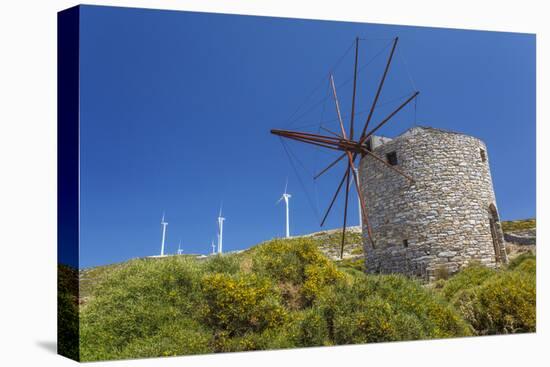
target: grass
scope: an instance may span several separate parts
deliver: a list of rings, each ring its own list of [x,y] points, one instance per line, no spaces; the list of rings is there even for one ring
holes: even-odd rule
[[[509,221],[505,221],[501,222],[502,228],[504,232],[508,232],[515,231],[531,229],[536,228],[536,220],[537,219],[534,218],[530,219],[521,220]]]
[[[318,250],[316,241],[311,238],[269,241],[238,254],[211,257],[201,261],[192,258],[176,256],[159,259],[137,259],[97,272],[101,279],[87,288],[87,301],[80,306],[80,356],[82,361],[149,357],[361,343],[467,336],[473,333],[471,326],[441,292],[427,288],[418,282],[399,275],[365,275],[355,263],[332,262]]]
[[[120,264],[114,264],[110,265],[102,266],[82,270],[79,275],[80,275],[79,287],[80,297],[82,299],[88,298],[92,294],[95,292],[95,288],[104,278],[108,277],[109,273],[113,270],[120,266]]]
[[[319,232],[309,238],[313,241],[313,243],[319,246],[328,246],[335,250],[339,252],[341,248],[341,244],[342,232],[340,231],[322,231],[324,232]],[[359,247],[353,249],[351,254],[357,255],[363,253],[362,238],[362,234],[359,232],[355,232],[347,231],[345,239],[345,245],[359,245]]]
[[[63,265],[58,265],[58,306],[57,310],[58,324],[58,353],[69,358],[79,360],[79,347],[78,343],[79,329],[78,291],[78,271],[71,267]]]

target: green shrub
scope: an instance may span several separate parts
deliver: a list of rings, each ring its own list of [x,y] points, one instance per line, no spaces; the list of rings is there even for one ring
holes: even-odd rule
[[[496,271],[480,264],[476,263],[472,263],[449,279],[443,286],[441,290],[442,295],[448,300],[451,300],[454,295],[459,291],[471,288],[480,285],[488,279],[496,274]]]
[[[94,295],[81,310],[80,320],[81,358],[86,361],[104,359],[125,358],[123,352],[127,347],[144,339],[158,335],[170,324],[177,324],[183,319],[191,319],[196,316],[196,310],[201,301],[200,288],[201,271],[195,260],[182,257],[172,257],[163,259],[151,259],[131,261],[110,272],[109,276],[98,285]]]
[[[200,354],[211,352],[211,340],[212,336],[210,332],[202,328],[199,324],[188,319],[182,319],[167,323],[162,325],[156,334],[134,339],[123,348],[118,357],[121,358],[140,358],[170,356]]]
[[[360,257],[361,258],[349,259],[344,259],[336,262],[336,264],[340,270],[344,271],[347,269],[352,269],[357,270],[363,272],[366,270],[364,258]]]
[[[527,253],[522,253],[522,254],[509,261],[508,266],[507,264],[507,269],[512,270],[516,269],[519,265],[520,266],[523,262],[531,260],[534,262],[536,261],[536,257],[533,253],[529,252],[525,252]]]
[[[443,299],[439,297],[436,293],[425,288],[418,281],[409,279],[404,276],[395,274],[375,277],[371,277],[369,282],[366,284],[370,292],[375,294],[390,302],[397,311],[413,315],[419,319],[423,327],[426,336],[432,338],[439,338],[471,335],[470,330],[468,326],[456,311]]]
[[[533,259],[527,259],[523,261],[513,269],[516,271],[528,273],[532,274],[534,277],[536,274],[536,261],[533,257]]]
[[[323,313],[317,308],[311,308],[306,310],[299,312],[296,317],[294,332],[292,336],[293,344],[298,347],[322,346],[332,344],[330,340],[328,325]]]
[[[534,332],[536,328],[536,287],[534,274],[526,272],[513,271],[499,273],[476,287],[463,290],[457,293],[454,299],[454,305],[462,314],[465,319],[472,324],[477,334],[481,335],[507,333]]]
[[[424,288],[417,282],[398,275],[364,275],[352,278],[350,282],[342,282],[324,294],[316,303],[327,321],[330,336],[335,344],[343,344],[382,341],[449,337],[470,335],[470,329],[457,312],[442,299],[432,292]]]
[[[353,278],[360,277],[364,276],[365,272],[361,269],[359,269],[354,266],[350,266],[338,264],[338,268],[340,271],[348,276],[350,276]],[[364,266],[364,262],[362,262],[363,264]]]
[[[403,340],[419,339],[425,336],[418,319],[411,315],[396,312],[390,304],[379,297],[374,296],[369,298],[363,302],[359,310],[351,313],[345,313],[337,312],[334,318],[333,324],[334,342],[337,344],[351,344]]]
[[[214,352],[235,352],[242,351],[265,350],[288,348],[294,348],[298,346],[294,343],[289,327],[278,327],[271,329],[267,329],[261,332],[248,332],[241,336],[235,336],[231,337],[225,332],[220,332],[216,334],[212,345]]]
[[[233,351],[265,350],[274,349],[318,346],[329,345],[331,344],[325,319],[316,309],[308,309],[303,311],[297,311],[289,314],[285,323],[277,327],[271,328],[267,328],[261,332],[248,332],[241,336],[230,337],[228,333],[224,332],[216,334],[215,350],[228,352]]]
[[[205,272],[212,273],[217,273],[236,274],[240,269],[240,265],[239,260],[237,256],[226,256],[216,255],[210,257],[206,260],[204,264],[204,268]]]
[[[343,274],[337,270],[336,266],[320,252],[314,242],[310,239],[294,239],[290,240],[275,240],[256,247],[251,250],[249,256],[252,256],[253,261],[252,272],[266,276],[274,280],[278,283],[288,283],[300,286],[300,293],[302,306],[309,306],[321,290],[328,285],[338,280],[343,278]]]
[[[273,285],[268,279],[259,277],[253,274],[233,276],[220,273],[206,275],[202,280],[202,293],[205,301],[201,313],[203,323],[217,330],[226,332],[229,337],[237,335],[241,336],[249,332],[260,332],[268,328],[273,328],[282,324],[287,316],[285,309],[281,306],[280,297]]]
[[[499,270],[491,269],[478,264],[472,264],[448,280],[440,290],[441,294],[449,300],[466,321],[470,323],[475,331],[479,335],[524,332],[531,332],[535,330],[536,316],[536,281],[535,277],[536,269],[535,255],[529,254],[522,254],[511,261],[506,268]]]

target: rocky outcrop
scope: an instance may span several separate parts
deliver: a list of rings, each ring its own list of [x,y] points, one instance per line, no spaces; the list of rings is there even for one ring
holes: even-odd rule
[[[504,233],[504,238],[506,242],[511,243],[518,245],[522,245],[529,246],[536,245],[536,228],[531,229],[523,230],[519,231],[507,232]]]
[[[340,260],[342,228],[338,229],[335,229],[317,232],[299,237],[307,237],[313,239],[322,253],[330,259],[336,261]],[[346,243],[345,245],[342,259],[356,259],[364,257],[363,249],[361,229],[358,225],[351,227],[347,227],[346,234]]]

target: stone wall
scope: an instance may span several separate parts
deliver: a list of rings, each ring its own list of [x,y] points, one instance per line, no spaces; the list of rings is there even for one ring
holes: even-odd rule
[[[375,247],[365,238],[364,245],[367,271],[375,273],[404,273],[434,280],[438,272],[453,273],[473,260],[492,267],[499,261],[506,261],[501,228],[498,217],[486,146],[480,139],[462,134],[424,127],[415,127],[394,139],[374,148],[373,152],[386,160],[387,153],[396,152],[398,163],[396,167],[414,178],[414,184],[369,155],[361,158],[360,169],[361,190],[367,202],[367,211],[372,230]],[[494,218],[495,242],[491,231],[491,217]]]
[[[504,241],[520,245],[524,245],[529,246],[536,245],[536,229],[535,228],[531,229],[504,233]]]

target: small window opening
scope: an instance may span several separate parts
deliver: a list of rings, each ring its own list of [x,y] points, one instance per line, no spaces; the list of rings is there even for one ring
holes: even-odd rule
[[[386,156],[388,163],[393,166],[398,164],[397,157],[397,155],[395,151],[392,152],[388,153],[387,152]]]
[[[481,159],[482,162],[486,162],[487,159],[485,150],[484,149],[480,149],[480,153]]]
[[[404,239],[403,241],[403,245],[406,249],[408,246],[408,239]]]

